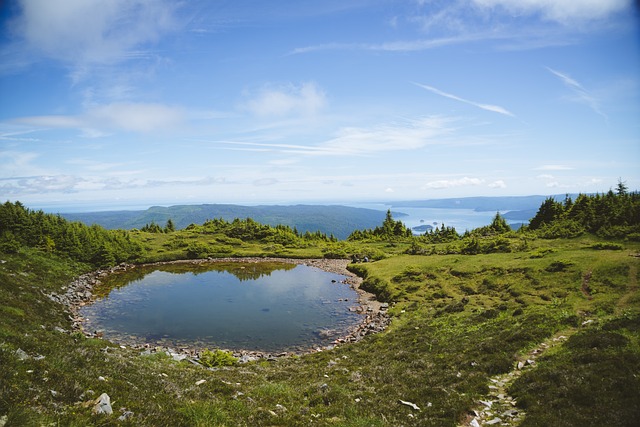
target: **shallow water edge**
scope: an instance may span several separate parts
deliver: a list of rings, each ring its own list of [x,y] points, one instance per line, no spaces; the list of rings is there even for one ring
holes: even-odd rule
[[[51,294],[50,298],[66,306],[75,332],[81,332],[84,336],[92,338],[102,338],[101,332],[85,330],[83,319],[79,312],[80,308],[93,302],[96,298],[94,288],[100,285],[109,275],[140,267],[149,267],[176,264],[184,264],[199,265],[224,262],[245,263],[275,262],[309,266],[344,276],[343,283],[347,284],[358,293],[358,304],[354,309],[363,315],[362,321],[354,326],[345,336],[337,337],[331,344],[297,351],[286,351],[275,353],[238,349],[223,349],[231,352],[242,362],[264,359],[270,360],[277,357],[307,354],[333,348],[338,345],[358,341],[367,335],[383,331],[389,323],[389,318],[383,305],[373,295],[361,289],[362,279],[346,269],[350,261],[345,259],[306,259],[284,258],[246,257],[244,258],[212,258],[192,260],[181,260],[141,264],[121,264],[117,266],[81,275],[67,286],[63,295]],[[165,352],[177,360],[196,360],[204,349],[186,346],[175,348],[159,346],[155,343],[141,342],[127,342],[111,339],[110,341],[121,346],[143,350],[143,354],[151,354],[157,352]]]

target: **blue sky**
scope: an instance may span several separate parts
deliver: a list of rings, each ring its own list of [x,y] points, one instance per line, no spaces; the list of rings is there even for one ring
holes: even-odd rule
[[[345,203],[473,196],[496,196],[609,191],[621,178],[632,189],[640,189],[640,27],[635,0],[336,0],[316,1],[120,0],[10,0],[0,3],[0,200],[20,200],[28,206],[83,209],[187,203]]]

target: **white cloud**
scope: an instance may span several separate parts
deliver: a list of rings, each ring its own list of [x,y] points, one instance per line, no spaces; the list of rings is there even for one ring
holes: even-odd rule
[[[181,124],[185,116],[182,108],[152,103],[111,103],[113,104],[99,105],[91,108],[82,115],[74,116],[57,115],[24,117],[15,120],[20,123],[35,126],[58,128],[78,129],[83,132],[83,136],[92,137],[98,137],[106,135],[107,130],[120,130],[136,132],[148,132],[169,129]]]
[[[223,178],[205,177],[170,179],[170,178],[158,180],[143,178],[124,179],[120,176],[84,176],[59,174],[57,175],[43,175],[0,178],[0,193],[18,197],[31,194],[58,193],[70,193],[89,192],[99,190],[116,190],[147,189],[167,187],[183,187],[206,186],[229,183]]]
[[[439,116],[432,116],[406,122],[382,125],[371,128],[359,128],[353,127],[341,129],[336,137],[322,144],[321,147],[329,153],[362,155],[377,152],[419,149],[429,144],[438,143],[436,137],[444,135],[450,132],[447,125],[450,120]]]
[[[230,149],[257,151],[273,151],[291,154],[299,154],[313,156],[343,156],[352,155],[359,156],[390,151],[398,151],[419,149],[428,145],[443,143],[438,138],[452,132],[448,126],[452,119],[436,116],[431,116],[418,119],[388,124],[383,124],[369,128],[355,127],[342,128],[337,131],[335,137],[316,145],[304,145],[277,143],[237,141],[216,141],[217,143],[227,145]]]
[[[572,170],[575,168],[566,165],[552,164],[548,165],[544,165],[534,168],[534,170],[555,171]]]
[[[250,99],[244,102],[243,107],[254,114],[261,116],[282,116],[292,114],[298,115],[301,114],[306,115],[315,113],[324,108],[327,103],[326,95],[314,82],[308,82],[300,85],[289,85],[276,87],[270,86],[265,86],[255,95],[251,94]]]
[[[414,83],[415,85],[432,92],[438,95],[472,105],[487,111],[494,112],[512,117],[515,117],[513,113],[500,106],[480,103],[473,101],[468,100],[449,93],[444,92],[438,89],[431,86],[425,85],[418,83]]]
[[[21,15],[13,23],[12,28],[15,34],[32,50],[53,59],[76,64],[90,64],[109,63],[146,54],[138,49],[150,42],[155,42],[161,34],[174,27],[174,14],[177,2],[162,0],[155,1],[143,0],[67,0],[61,1],[39,0],[20,0]]]
[[[487,185],[491,188],[500,188],[502,189],[507,187],[506,183],[502,180],[497,180]]]
[[[429,182],[424,185],[422,189],[446,189],[455,187],[468,186],[476,186],[481,185],[485,182],[482,179],[465,177],[464,178],[451,180],[438,180]]]
[[[560,79],[576,96],[575,101],[581,103],[585,104],[590,107],[593,111],[602,116],[607,120],[609,119],[606,114],[600,108],[598,100],[594,97],[578,82],[565,73],[560,72],[548,67],[547,68],[548,71]]]
[[[502,7],[513,14],[541,14],[545,19],[566,24],[576,21],[581,21],[596,20],[606,18],[611,15],[623,11],[631,6],[632,1],[628,0],[471,0],[478,6],[491,8],[498,7]]]
[[[0,177],[7,177],[33,175],[39,175],[48,172],[34,165],[33,162],[39,157],[39,154],[32,152],[26,152],[6,150],[7,151],[0,151]]]
[[[115,103],[97,107],[91,110],[88,116],[89,122],[96,125],[105,122],[112,127],[129,131],[142,132],[147,132],[159,129],[165,129],[173,127],[182,122],[183,118],[183,111],[179,108],[160,104],[146,103]]]

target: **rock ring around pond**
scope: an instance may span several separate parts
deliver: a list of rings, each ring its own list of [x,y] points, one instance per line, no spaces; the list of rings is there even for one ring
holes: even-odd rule
[[[101,338],[101,331],[85,331],[83,327],[83,320],[79,313],[79,308],[94,301],[93,288],[101,284],[101,280],[116,272],[123,272],[135,267],[171,264],[200,264],[218,262],[236,262],[253,263],[274,261],[285,263],[306,265],[345,276],[343,282],[351,286],[359,295],[358,305],[352,307],[348,310],[364,314],[363,320],[353,328],[344,336],[336,338],[333,343],[325,346],[286,352],[272,353],[259,351],[239,350],[233,351],[233,355],[242,363],[258,360],[271,360],[292,355],[301,355],[332,349],[341,344],[356,342],[367,335],[383,331],[388,326],[390,319],[386,312],[389,304],[383,304],[376,300],[374,295],[362,290],[360,286],[362,279],[346,269],[350,260],[338,259],[300,259],[278,258],[247,257],[245,258],[212,258],[193,260],[182,260],[135,265],[123,263],[117,266],[107,269],[103,269],[81,275],[68,285],[62,295],[54,293],[46,294],[49,298],[67,307],[74,332],[82,332],[86,337]],[[135,343],[128,345],[133,348],[143,350],[141,354],[150,354],[162,351],[177,360],[187,359],[195,363],[202,351],[189,347],[180,347],[176,350],[168,346],[160,346],[147,343]]]

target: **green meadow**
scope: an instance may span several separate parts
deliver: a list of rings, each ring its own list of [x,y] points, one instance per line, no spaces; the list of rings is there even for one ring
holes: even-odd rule
[[[504,228],[498,214],[493,225],[462,236],[441,230],[440,235],[412,236],[389,216],[380,227],[339,240],[321,233],[302,235],[289,228],[265,226],[249,220],[212,220],[180,230],[110,231],[84,226],[8,203],[1,209],[0,272],[0,424],[7,426],[165,425],[182,426],[466,426],[492,397],[492,379],[515,371],[534,349],[543,349],[533,364],[504,386],[519,416],[515,421],[495,412],[506,424],[528,426],[632,426],[640,419],[640,294],[638,287],[640,248],[636,223],[594,225],[583,223],[567,204],[534,227],[516,232]],[[366,336],[360,341],[311,354],[241,363],[212,348],[205,363],[178,362],[163,352],[149,354],[74,331],[66,308],[49,296],[64,293],[69,283],[80,274],[122,262],[136,263],[182,259],[235,257],[345,258],[361,260],[366,256],[370,262],[352,262],[348,268],[363,279],[362,287],[389,304],[390,326],[383,332]],[[110,396],[113,415],[93,414],[96,399],[104,392]],[[561,336],[556,346],[539,347]],[[548,214],[543,205],[537,217]],[[632,211],[638,206],[634,195]]]

